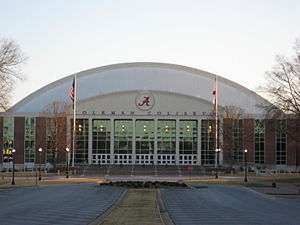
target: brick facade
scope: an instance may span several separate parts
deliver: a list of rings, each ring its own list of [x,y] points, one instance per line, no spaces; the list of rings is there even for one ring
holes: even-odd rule
[[[233,161],[231,160],[233,159],[232,145],[233,140],[232,135],[232,124],[233,120],[229,118],[230,119],[224,119],[223,122],[223,163],[228,165],[232,165]]]
[[[269,165],[270,164],[275,164],[276,162],[275,158],[276,154],[275,137],[275,120],[269,119],[267,119],[265,123],[265,164]]]
[[[24,146],[25,122],[25,118],[23,117],[15,117],[14,120],[14,147],[16,150],[15,159],[15,163],[18,164],[23,164],[24,162]]]
[[[38,117],[36,119],[36,138],[35,153],[37,157],[36,158],[36,163],[39,163],[39,148],[42,148],[41,159],[41,163],[43,164],[45,163],[46,155],[46,118]]]
[[[255,154],[254,139],[254,119],[244,119],[244,149],[247,149],[247,162],[252,163],[254,163]]]
[[[3,160],[3,156],[2,152],[3,146],[3,117],[0,117],[0,143],[1,149],[0,162],[4,161]]]

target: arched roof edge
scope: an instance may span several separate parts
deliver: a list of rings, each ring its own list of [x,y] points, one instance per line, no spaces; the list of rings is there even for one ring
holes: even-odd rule
[[[17,109],[45,91],[54,87],[67,81],[72,81],[73,78],[76,74],[77,78],[78,78],[90,75],[90,74],[98,72],[102,72],[119,69],[125,68],[136,67],[152,67],[179,70],[203,76],[204,75],[209,78],[214,79],[217,75],[217,79],[225,84],[239,89],[244,92],[245,91],[259,99],[270,104],[267,100],[253,91],[235,82],[216,74],[212,73],[202,70],[191,67],[176,64],[156,62],[130,62],[128,63],[123,63],[113,64],[102,66],[97,67],[81,71],[77,73],[72,74],[52,82],[37,90],[27,96],[8,109],[7,113],[17,111]],[[70,89],[71,87],[71,82],[70,83]]]

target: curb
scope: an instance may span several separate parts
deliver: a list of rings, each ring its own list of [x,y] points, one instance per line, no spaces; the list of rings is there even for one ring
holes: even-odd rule
[[[163,225],[175,225],[172,220],[171,217],[170,217],[168,212],[162,199],[161,194],[159,189],[155,189],[156,196],[157,200],[157,206],[161,221]]]
[[[124,198],[127,192],[127,188],[126,190],[125,188],[123,192],[117,201],[103,213],[97,217],[96,216],[95,220],[88,224],[89,225],[99,225],[104,221],[106,217],[119,206],[121,202]]]

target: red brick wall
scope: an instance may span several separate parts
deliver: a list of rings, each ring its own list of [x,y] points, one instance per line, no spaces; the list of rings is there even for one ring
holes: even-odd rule
[[[223,122],[223,160],[224,164],[226,164],[231,165],[232,161],[232,140],[233,142],[232,135],[232,119],[228,118],[230,119],[224,119]]]
[[[300,144],[299,146],[300,138],[300,120],[298,119],[288,119],[287,122],[287,165],[290,166],[295,166],[300,164],[300,148],[299,150]]]
[[[276,149],[275,142],[275,120],[271,119],[267,119],[265,125],[265,164],[274,164],[276,163],[275,156]]]
[[[3,161],[3,157],[2,159],[3,155],[2,153],[3,147],[3,117],[0,117],[0,142],[1,150],[0,159],[0,163],[4,162]]]
[[[25,118],[23,117],[15,117],[14,120],[14,148],[16,149],[15,158],[15,163],[18,164],[23,164],[24,162],[24,144],[25,122]]]
[[[58,131],[59,140],[58,138],[59,143],[58,146],[57,159],[58,163],[61,163],[66,162],[66,151],[65,151],[67,146],[65,145],[67,144],[66,141],[67,123],[67,118],[65,117],[62,117],[58,118],[58,122],[59,126]]]
[[[300,119],[297,119],[296,122],[297,125],[295,126],[297,127],[296,136],[299,138],[297,138],[296,153],[296,165],[299,166],[300,166]]]
[[[37,117],[36,120],[36,143],[35,147],[36,155],[36,163],[39,163],[39,160],[40,154],[38,150],[40,149],[38,148],[42,148],[41,159],[41,163],[43,164],[45,163],[46,155],[46,118],[41,117]]]
[[[254,163],[255,154],[254,137],[254,119],[244,119],[244,148],[248,150],[247,157],[247,162]]]

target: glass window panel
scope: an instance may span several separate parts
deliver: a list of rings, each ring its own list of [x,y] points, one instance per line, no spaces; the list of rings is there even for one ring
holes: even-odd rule
[[[211,120],[202,120],[201,123],[201,160],[203,165],[210,165],[214,164],[215,160],[215,121]]]
[[[116,154],[132,154],[132,134],[133,130],[132,127],[133,125],[132,120],[115,120],[114,123],[114,127],[115,131],[114,136],[114,147],[115,145],[114,152]]]
[[[92,153],[95,154],[110,154],[110,150],[111,130],[111,121],[109,120],[105,120],[95,119],[91,122],[93,122],[93,142],[97,143],[97,145],[93,146]]]

